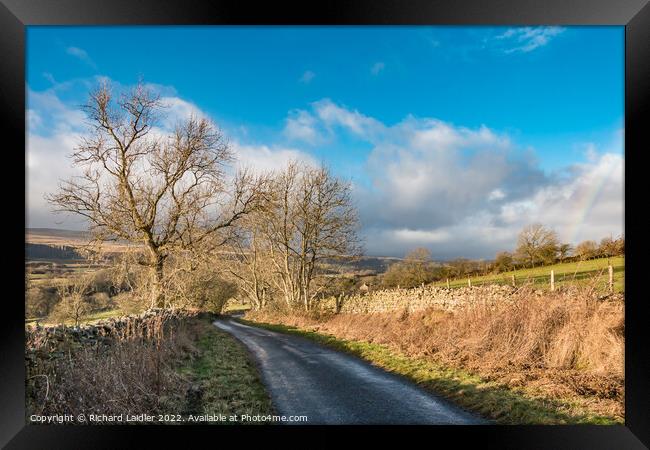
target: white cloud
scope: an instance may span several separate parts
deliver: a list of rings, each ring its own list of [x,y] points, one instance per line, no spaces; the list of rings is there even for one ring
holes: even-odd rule
[[[611,233],[615,235],[622,232],[623,187],[621,146],[614,146],[610,151],[598,152],[594,146],[588,146],[586,162],[557,173],[544,174],[532,150],[518,146],[509,136],[484,126],[473,128],[457,126],[437,119],[408,117],[390,126],[360,112],[324,99],[313,104],[313,113],[307,112],[310,130],[327,130],[334,139],[339,131],[374,145],[363,172],[370,180],[355,187],[355,197],[360,209],[363,233],[366,237],[366,248],[370,254],[402,254],[410,248],[421,245],[428,246],[440,259],[461,256],[491,258],[498,250],[511,249],[521,228],[531,222],[539,221],[556,229],[563,240],[574,243],[584,239],[599,239]],[[617,132],[617,140],[622,142],[622,136]]]
[[[488,194],[488,200],[490,201],[497,200],[501,200],[505,198],[505,193],[499,188],[497,188],[493,190]]]
[[[385,128],[383,124],[375,119],[364,115],[355,110],[350,110],[342,106],[337,105],[329,99],[323,99],[313,104],[314,109],[317,116],[327,128],[331,131],[333,127],[341,127],[363,138],[370,139],[377,137]]]
[[[400,229],[391,230],[392,235],[396,240],[413,245],[423,244],[421,243],[432,244],[439,243],[448,241],[452,237],[447,230],[440,229],[436,230],[422,230]]]
[[[559,179],[540,188],[531,195],[516,201],[504,203],[498,212],[484,210],[467,216],[456,223],[427,230],[413,230],[407,235],[401,230],[387,232],[381,242],[396,249],[405,247],[429,246],[439,258],[450,258],[460,256],[492,258],[498,250],[514,250],[517,233],[526,225],[535,222],[543,223],[557,231],[561,241],[576,244],[587,239],[598,240],[611,234],[615,237],[623,233],[623,216],[624,210],[623,187],[623,156],[606,152],[595,161],[574,166],[570,177]]]
[[[232,146],[233,151],[237,159],[237,166],[241,168],[247,168],[256,172],[280,170],[286,166],[290,161],[297,161],[316,166],[317,162],[309,155],[297,149],[279,147],[279,148],[271,147],[264,145],[247,145],[234,142]]]
[[[27,113],[26,121],[29,129],[34,129],[38,127],[42,124],[42,119],[40,115],[35,110],[29,109],[28,108]]]
[[[166,130],[172,130],[180,122],[191,117],[200,118],[209,118],[208,114],[203,111],[195,104],[191,102],[175,96],[166,96],[160,98],[161,102],[164,106],[164,110],[160,125]]]
[[[598,156],[598,152],[596,147],[594,143],[589,143],[584,146],[584,152],[585,156],[588,161],[593,161],[597,160]]]
[[[529,193],[545,181],[542,173],[528,155],[515,147],[506,136],[499,135],[485,127],[474,129],[459,127],[437,120],[408,118],[389,129],[384,135],[384,139],[376,144],[369,157],[367,168],[373,184],[372,201],[367,201],[366,205],[373,205],[375,212],[366,212],[366,218],[385,227],[408,227],[412,229],[448,226],[482,210],[494,210],[507,198],[518,198]]]
[[[306,70],[302,75],[299,80],[301,83],[308,84],[314,79],[316,75],[313,71],[309,70]]]
[[[90,57],[86,51],[78,47],[71,46],[66,49],[66,53],[77,58],[95,69],[98,69],[95,63]]]
[[[545,27],[533,27],[511,28],[501,34],[493,38],[497,41],[501,41],[503,51],[506,53],[527,53],[546,45],[555,37],[562,33],[566,29],[555,26],[547,26]]]
[[[303,141],[313,145],[323,140],[323,138],[317,128],[317,121],[315,117],[307,111],[301,110],[296,110],[291,112],[285,121],[284,135],[291,140]]]
[[[75,108],[71,108],[62,102],[54,88],[43,91],[34,91],[29,88],[27,92],[28,110],[28,130],[31,131],[38,127],[47,125],[51,132],[55,132],[62,133],[74,131],[79,131],[83,128],[85,116],[81,110]]]
[[[336,130],[342,129],[364,139],[371,140],[378,139],[386,128],[382,123],[373,118],[364,115],[355,110],[351,110],[343,106],[337,104],[326,98],[312,103],[312,111],[308,111],[299,109],[290,111],[286,119],[283,134],[291,140],[299,140],[313,145],[325,142],[336,136]]]
[[[537,189],[530,195],[514,201],[504,201],[498,211],[480,208],[474,213],[468,213],[453,223],[440,226],[428,226],[424,213],[421,223],[408,228],[375,226],[365,230],[368,251],[373,254],[403,254],[414,247],[423,246],[430,248],[435,258],[446,259],[458,257],[483,258],[492,259],[498,250],[515,250],[517,233],[525,226],[534,222],[539,222],[551,227],[556,231],[562,241],[576,244],[586,239],[599,240],[606,236],[620,236],[623,232],[624,203],[623,192],[624,187],[623,156],[615,153],[603,153],[596,160],[573,166],[568,176],[556,179]]]
[[[84,133],[85,114],[77,108],[69,106],[62,101],[56,91],[63,87],[58,84],[47,90],[38,92],[27,88],[28,114],[26,141],[26,204],[26,219],[28,227],[52,227],[62,224],[68,228],[77,228],[81,222],[74,217],[63,215],[52,215],[51,208],[43,196],[56,190],[60,180],[81,174],[79,169],[71,167],[70,155],[78,144],[80,136]]]
[[[54,77],[51,73],[47,72],[43,72],[43,77],[53,85],[56,85],[57,83]]]
[[[76,133],[60,131],[46,137],[29,133],[26,140],[27,152],[27,177],[26,184],[27,194],[26,198],[27,204],[27,227],[51,227],[62,221],[67,225],[78,222],[63,216],[51,214],[51,207],[44,199],[45,194],[54,192],[57,188],[60,179],[68,178],[74,175],[80,175],[80,171],[71,167],[70,160],[67,156],[72,152],[78,141]]]
[[[371,68],[370,70],[371,74],[376,76],[377,75],[382,71],[385,69],[385,63],[381,62],[376,62]]]

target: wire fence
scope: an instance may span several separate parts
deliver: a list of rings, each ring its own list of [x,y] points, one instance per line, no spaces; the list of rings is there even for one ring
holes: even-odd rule
[[[624,285],[624,267],[615,267],[611,264],[598,270],[580,271],[578,267],[572,271],[568,270],[559,271],[555,269],[542,272],[538,271],[533,274],[528,273],[520,274],[514,273],[486,276],[469,276],[449,278],[434,285],[450,288],[492,285],[511,285],[515,287],[525,285],[530,285],[541,288],[547,288],[552,291],[562,286],[575,283],[585,283],[594,284],[597,289],[607,291],[611,293],[623,291]]]

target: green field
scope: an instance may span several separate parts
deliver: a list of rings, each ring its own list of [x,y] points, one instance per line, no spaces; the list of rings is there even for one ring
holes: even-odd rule
[[[512,284],[512,278],[514,274],[516,285],[531,284],[541,288],[550,288],[550,271],[554,270],[555,286],[560,286],[575,283],[587,284],[594,283],[597,289],[606,291],[608,283],[608,258],[603,258],[584,261],[563,263],[500,273],[481,276],[471,276],[471,282],[472,286],[491,284]],[[614,292],[624,292],[625,265],[623,256],[610,258],[613,269]],[[449,284],[451,288],[468,286],[468,281],[465,277],[451,280]],[[436,286],[446,287],[446,281],[440,281],[432,284]]]
[[[92,324],[101,320],[128,315],[127,313],[119,309],[112,309],[110,310],[95,312],[83,317],[80,321],[80,325]],[[42,317],[40,318],[28,318],[24,321],[26,325],[36,325],[37,321],[42,326],[53,326],[63,324],[63,325],[72,326],[74,325],[74,320],[68,320],[61,323],[49,321],[48,317]]]
[[[251,307],[249,304],[245,304],[236,302],[232,302],[230,301],[224,306],[223,311],[223,313],[227,314],[232,313],[243,312],[247,311],[251,309]]]

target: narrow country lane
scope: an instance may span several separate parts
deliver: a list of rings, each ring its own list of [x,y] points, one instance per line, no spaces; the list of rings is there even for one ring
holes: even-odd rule
[[[389,373],[355,357],[331,349],[302,338],[246,325],[230,319],[221,319],[214,322],[217,327],[231,334],[243,343],[252,353],[260,368],[263,380],[269,391],[272,401],[280,415],[304,415],[308,417],[308,424],[483,424],[488,422],[422,389],[401,377]]]

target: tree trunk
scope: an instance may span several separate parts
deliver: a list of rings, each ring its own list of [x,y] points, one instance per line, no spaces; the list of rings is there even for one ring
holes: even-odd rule
[[[153,255],[152,274],[151,308],[157,307],[160,308],[165,308],[165,295],[163,287],[164,265],[164,259],[161,255],[157,254]]]

